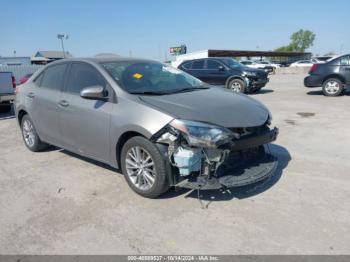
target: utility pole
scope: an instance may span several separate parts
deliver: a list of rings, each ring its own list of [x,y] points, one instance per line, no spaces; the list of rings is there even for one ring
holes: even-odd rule
[[[69,34],[59,34],[58,33],[57,38],[61,40],[61,44],[63,53],[63,58],[65,58],[64,42],[63,41],[64,39],[67,40],[69,36],[67,35]]]

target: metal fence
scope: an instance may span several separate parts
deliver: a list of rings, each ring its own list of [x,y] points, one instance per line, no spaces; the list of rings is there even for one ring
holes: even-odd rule
[[[18,66],[0,66],[0,72],[12,72],[15,77],[17,84],[19,83],[20,78],[26,75],[27,74],[36,72],[39,69],[43,67],[43,65],[22,65]]]

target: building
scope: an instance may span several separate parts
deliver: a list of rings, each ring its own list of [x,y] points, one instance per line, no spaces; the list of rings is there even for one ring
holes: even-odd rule
[[[62,51],[37,51],[35,55],[31,58],[32,63],[35,64],[43,64],[65,58],[69,58],[74,57],[68,52],[63,53]]]
[[[172,65],[176,67],[182,62],[186,60],[213,57],[230,57],[234,58],[239,59],[243,58],[248,59],[254,58],[261,59],[265,58],[277,63],[286,62],[291,63],[299,60],[310,59],[312,54],[308,52],[287,52],[265,51],[259,51],[237,50],[226,50],[209,49],[185,54],[176,56],[175,61],[172,62]]]
[[[0,66],[16,66],[27,65],[31,65],[31,61],[30,57],[17,57],[13,56],[15,57],[0,57]]]

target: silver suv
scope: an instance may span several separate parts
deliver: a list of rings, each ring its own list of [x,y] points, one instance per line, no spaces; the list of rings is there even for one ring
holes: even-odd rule
[[[50,144],[108,164],[121,169],[128,184],[134,191],[143,196],[153,198],[159,196],[173,186],[197,189],[217,189],[223,187],[235,187],[250,184],[269,177],[274,171],[277,165],[276,158],[266,152],[264,145],[276,139],[279,130],[270,128],[271,117],[268,109],[256,100],[220,87],[212,87],[181,71],[155,61],[125,58],[69,59],[51,63],[36,73],[23,85],[19,87],[15,102],[15,112],[22,131],[24,142],[28,149],[35,152],[42,150]]]

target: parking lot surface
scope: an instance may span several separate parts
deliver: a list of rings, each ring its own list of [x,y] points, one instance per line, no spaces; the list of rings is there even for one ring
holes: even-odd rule
[[[201,192],[201,197],[206,208],[202,208],[197,198],[197,192],[172,190],[160,199],[145,199],[132,192],[119,172],[102,164],[77,156],[66,151],[53,148],[45,152],[33,153],[24,147],[16,120],[10,115],[0,115],[0,254],[203,254],[350,254],[350,163],[349,159],[350,143],[350,94],[334,98],[324,97],[318,89],[307,89],[302,86],[303,75],[273,75],[267,87],[253,97],[263,102],[273,113],[273,124],[280,128],[280,134],[277,140],[270,148],[279,159],[279,168],[271,179],[257,185],[229,191],[213,191]]]

